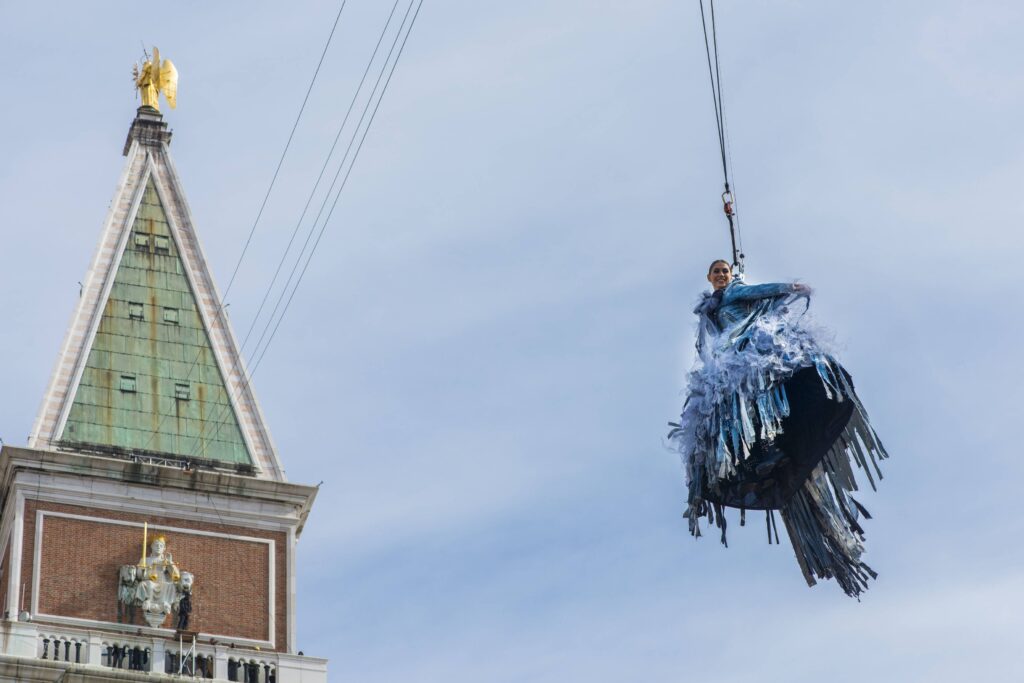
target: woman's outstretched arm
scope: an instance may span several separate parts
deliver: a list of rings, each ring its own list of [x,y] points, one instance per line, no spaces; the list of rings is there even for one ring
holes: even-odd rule
[[[794,293],[809,294],[811,290],[809,286],[799,283],[766,283],[755,285],[748,285],[738,282],[729,287],[725,294],[725,298],[731,301],[747,301],[778,297]]]

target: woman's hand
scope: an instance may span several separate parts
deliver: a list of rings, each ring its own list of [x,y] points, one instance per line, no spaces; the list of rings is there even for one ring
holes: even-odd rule
[[[793,283],[793,292],[805,296],[810,296],[813,291],[811,287],[803,283]]]

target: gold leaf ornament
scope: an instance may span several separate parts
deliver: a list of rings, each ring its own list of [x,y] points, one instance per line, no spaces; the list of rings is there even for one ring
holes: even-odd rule
[[[161,60],[159,49],[154,46],[152,58],[148,57],[139,68],[137,64],[133,71],[137,88],[141,96],[143,106],[159,110],[159,93],[163,93],[165,98],[172,109],[176,108],[176,100],[178,81],[178,73],[176,68],[170,60]]]

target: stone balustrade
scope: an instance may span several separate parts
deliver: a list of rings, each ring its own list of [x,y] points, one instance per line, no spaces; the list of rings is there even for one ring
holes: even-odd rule
[[[192,651],[190,641],[114,633],[70,626],[8,621],[0,623],[0,654],[17,656],[35,660],[37,664],[47,663],[80,666],[99,671],[115,669],[127,673],[157,673],[239,683],[326,683],[326,659],[199,641]]]

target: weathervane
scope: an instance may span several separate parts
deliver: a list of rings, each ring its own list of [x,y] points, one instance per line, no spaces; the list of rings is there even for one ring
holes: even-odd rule
[[[159,49],[154,46],[152,58],[144,52],[146,59],[140,67],[137,63],[133,68],[133,77],[137,89],[141,95],[142,106],[149,107],[159,111],[159,93],[163,93],[165,98],[172,109],[176,107],[176,97],[178,78],[177,70],[171,61],[164,59],[161,64]]]

